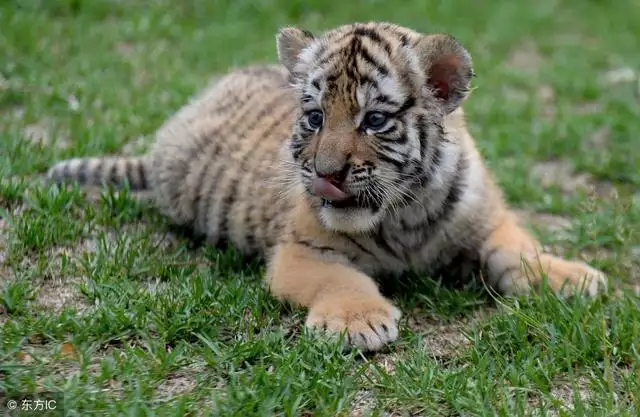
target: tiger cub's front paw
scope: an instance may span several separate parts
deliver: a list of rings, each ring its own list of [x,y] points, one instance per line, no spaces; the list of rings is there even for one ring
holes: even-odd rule
[[[380,295],[348,294],[337,295],[327,296],[311,307],[306,322],[307,327],[323,330],[331,334],[338,334],[345,332],[346,341],[349,345],[357,347],[365,351],[373,351],[378,350],[398,338],[398,322],[402,312]]]

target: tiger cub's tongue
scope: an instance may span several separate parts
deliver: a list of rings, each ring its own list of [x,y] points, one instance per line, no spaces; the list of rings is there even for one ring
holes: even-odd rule
[[[315,178],[312,183],[312,190],[311,190],[314,195],[330,201],[340,201],[349,198],[349,195],[344,192],[327,180],[322,178]]]

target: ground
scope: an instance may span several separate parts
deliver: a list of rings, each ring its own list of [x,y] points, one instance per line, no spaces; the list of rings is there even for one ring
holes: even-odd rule
[[[640,54],[640,14],[637,1],[541,0],[537,3],[463,0],[452,2],[408,0],[401,4],[371,0],[337,5],[320,1],[230,1],[16,0],[0,4],[0,343],[0,392],[10,396],[38,390],[63,391],[68,415],[203,415],[364,416],[545,415],[634,416],[640,412],[640,301],[632,292],[640,280]],[[407,277],[390,296],[405,311],[400,339],[381,354],[344,353],[336,343],[322,341],[302,330],[304,312],[278,304],[260,287],[263,265],[241,259],[234,251],[198,246],[171,228],[149,205],[125,191],[44,188],[38,176],[55,161],[69,156],[143,152],[154,130],[213,76],[231,67],[275,60],[274,32],[283,25],[298,24],[315,31],[356,20],[385,19],[423,31],[450,31],[470,50],[476,67],[475,89],[466,106],[470,129],[510,201],[551,252],[588,260],[612,277],[611,293],[596,300],[559,299],[545,291],[538,297],[503,300],[480,287],[450,288],[424,276]]]

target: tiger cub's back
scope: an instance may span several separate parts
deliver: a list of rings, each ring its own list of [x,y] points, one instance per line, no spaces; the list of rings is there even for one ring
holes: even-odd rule
[[[196,232],[205,235],[212,244],[226,239],[245,253],[261,253],[275,244],[288,212],[292,206],[287,188],[292,185],[287,174],[286,153],[283,148],[291,134],[291,122],[297,108],[293,94],[287,86],[286,75],[280,67],[270,66],[237,70],[222,78],[174,115],[158,131],[150,159],[151,182],[161,210],[179,224],[193,226]]]

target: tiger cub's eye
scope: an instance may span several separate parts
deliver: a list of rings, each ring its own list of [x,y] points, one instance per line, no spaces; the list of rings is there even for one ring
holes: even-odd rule
[[[374,130],[382,128],[387,122],[388,118],[383,112],[374,111],[366,114],[363,121],[365,128]]]
[[[316,129],[318,129],[322,127],[323,123],[323,114],[321,111],[317,110],[313,110],[307,113],[307,121],[310,127]]]

